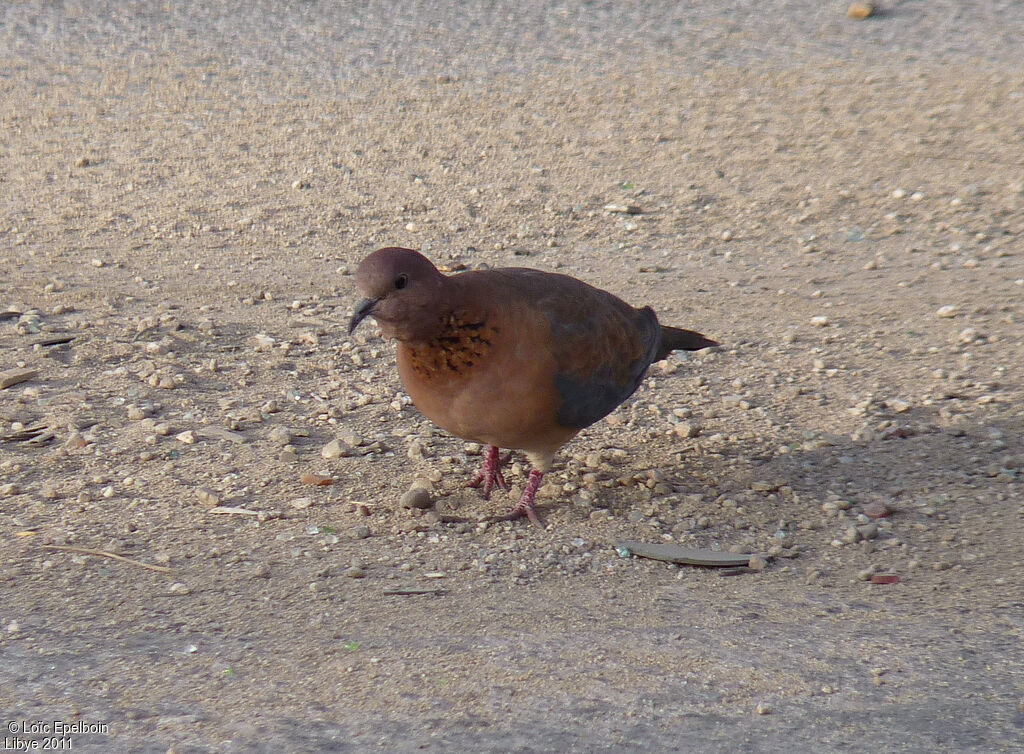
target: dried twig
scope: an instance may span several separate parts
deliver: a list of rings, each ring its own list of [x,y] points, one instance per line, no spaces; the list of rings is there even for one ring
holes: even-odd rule
[[[32,342],[33,346],[38,345],[42,347],[48,347],[70,343],[75,340],[75,336],[71,335],[57,335]]]
[[[166,573],[173,573],[173,569],[168,567],[149,564],[108,551],[96,549],[73,546],[61,545],[42,545],[43,549],[48,549],[73,552],[110,558],[146,569]]]
[[[659,544],[634,541],[620,541],[616,543],[616,548],[623,557],[633,556],[689,565],[712,567],[739,567],[746,566],[750,559],[751,555],[682,547],[674,544]]]
[[[252,510],[235,506],[221,506],[219,505],[207,510],[207,513],[216,514],[237,515],[258,516],[264,513],[264,511]]]

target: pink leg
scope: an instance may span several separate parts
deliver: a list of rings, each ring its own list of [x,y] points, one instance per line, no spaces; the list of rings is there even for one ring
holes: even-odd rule
[[[503,490],[508,488],[500,467],[510,459],[511,453],[504,458],[500,458],[500,449],[496,446],[488,446],[485,453],[484,460],[479,472],[467,485],[467,487],[478,487],[483,485],[483,498],[488,500],[492,489],[496,486]]]
[[[532,469],[529,474],[526,486],[519,502],[512,510],[508,517],[513,519],[526,516],[532,523],[541,528],[545,528],[544,525],[537,516],[534,509],[534,499],[538,490],[544,474],[540,471],[536,469]]]

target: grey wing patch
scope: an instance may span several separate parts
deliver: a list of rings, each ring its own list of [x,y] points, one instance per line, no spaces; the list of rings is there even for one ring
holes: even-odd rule
[[[661,331],[654,312],[648,306],[636,312],[637,320],[633,323],[642,339],[635,346],[633,353],[611,353],[589,369],[566,369],[555,376],[556,389],[561,399],[557,420],[560,425],[572,429],[581,429],[590,425],[607,415],[634,393],[661,345]]]
[[[635,386],[627,392],[608,375],[595,374],[581,380],[564,374],[558,374],[555,379],[555,385],[561,399],[561,403],[557,416],[558,425],[573,429],[582,429],[594,423],[608,414],[635,391]]]

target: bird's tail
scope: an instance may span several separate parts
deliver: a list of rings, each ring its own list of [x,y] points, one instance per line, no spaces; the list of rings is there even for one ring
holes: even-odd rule
[[[661,325],[662,343],[655,360],[664,359],[671,352],[677,350],[695,351],[719,345],[719,343],[708,338],[702,334],[694,331]]]

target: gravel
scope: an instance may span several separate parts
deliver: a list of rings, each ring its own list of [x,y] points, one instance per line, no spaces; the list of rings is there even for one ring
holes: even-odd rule
[[[1011,651],[1021,558],[1020,235],[1024,230],[1018,165],[1010,158],[1024,118],[1019,90],[1019,2],[887,4],[863,22],[845,18],[846,3],[505,5],[486,3],[341,6],[255,2],[244,11],[215,4],[143,3],[7,3],[0,11],[5,161],[0,298],[3,369],[34,372],[0,393],[0,551],[5,593],[0,681],[12,719],[106,718],[113,734],[75,742],[76,750],[303,751],[335,748],[444,751],[738,750],[756,739],[764,751],[999,751],[1017,746],[1020,665]],[[351,340],[343,332],[354,302],[351,271],[374,246],[413,244],[451,270],[523,264],[575,275],[722,340],[722,348],[657,364],[631,401],[561,451],[539,503],[547,530],[497,520],[513,499],[465,489],[481,452],[425,423],[398,384],[393,349],[368,328]],[[754,555],[736,576],[619,557],[611,545],[625,538]],[[44,547],[92,547],[175,570],[173,576],[104,557]],[[434,507],[404,507],[415,479]],[[506,473],[520,490],[529,466],[517,455]],[[334,484],[303,481],[310,467]]]

